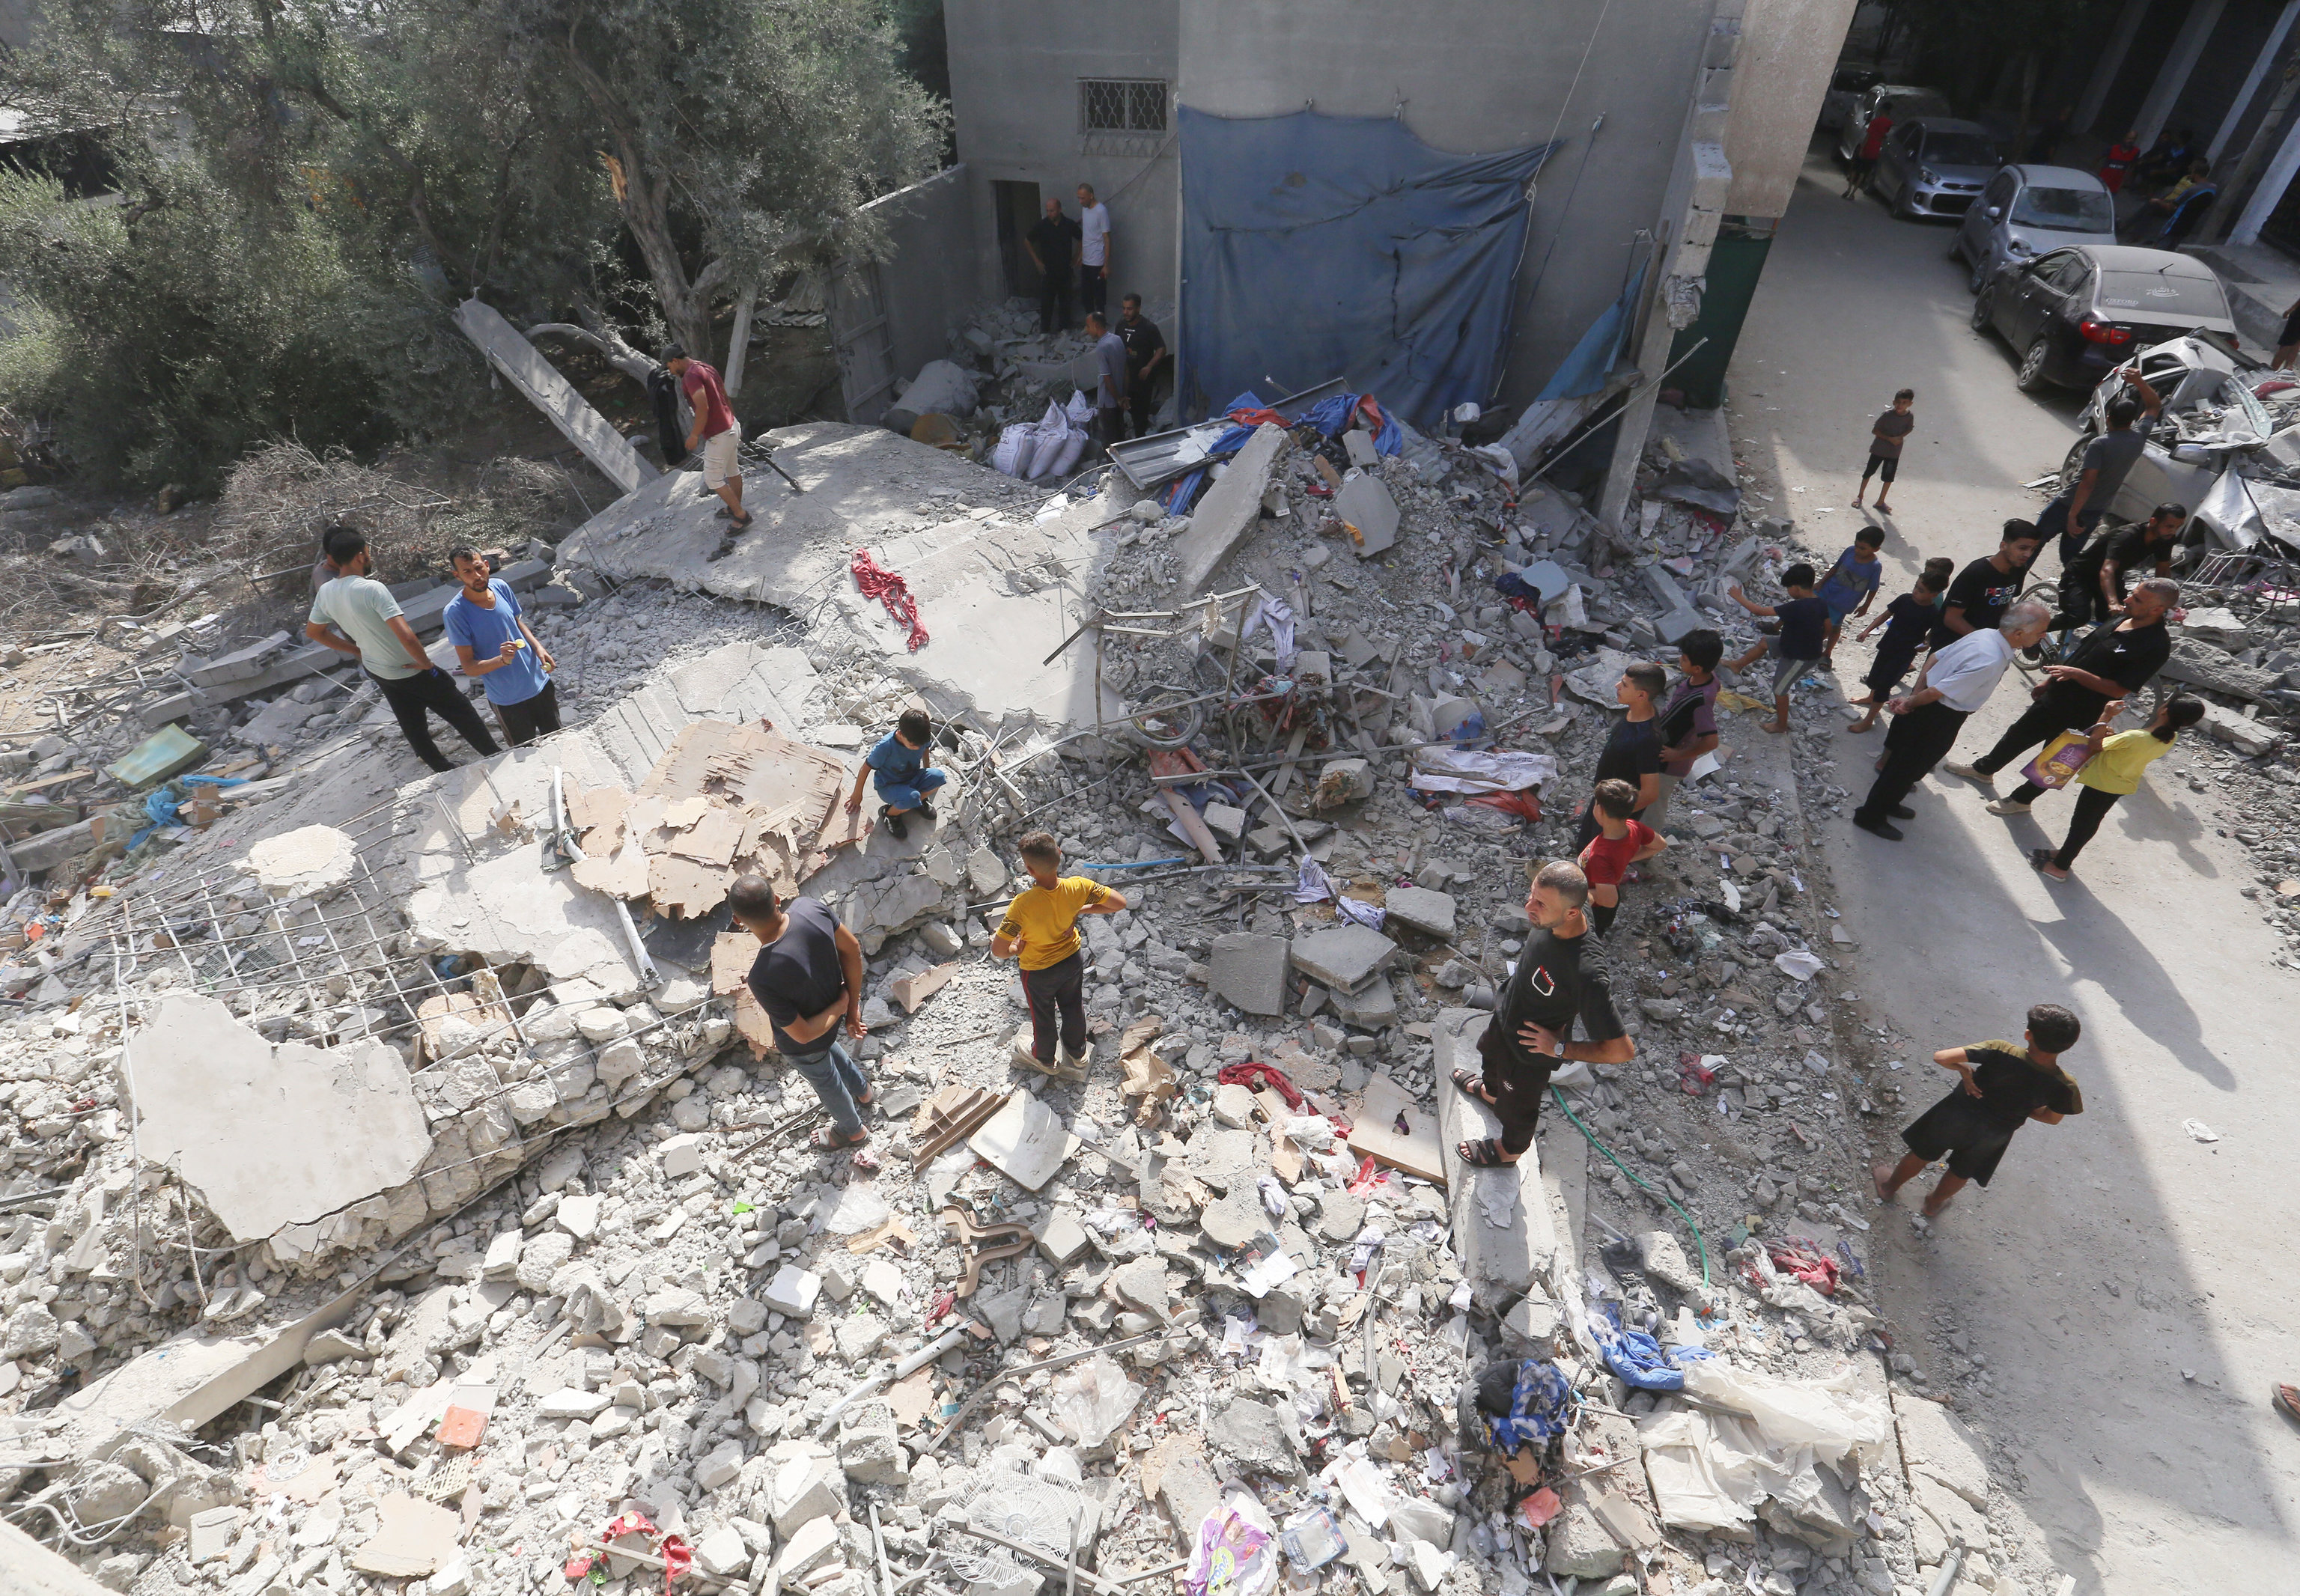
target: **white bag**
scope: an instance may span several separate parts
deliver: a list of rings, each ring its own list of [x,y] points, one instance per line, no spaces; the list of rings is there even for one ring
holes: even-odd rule
[[[1071,425],[1080,429],[1088,428],[1094,419],[1096,407],[1095,401],[1083,388],[1075,391],[1066,408],[1066,418]]]
[[[1030,423],[1012,423],[1004,428],[991,457],[991,463],[996,470],[1011,477],[1019,475],[1018,460],[1024,440],[1035,437],[1035,428]]]
[[[1047,464],[1046,474],[1063,477],[1073,470],[1086,449],[1088,438],[1084,432],[1067,429],[1059,448],[1051,443],[1041,445],[1040,460]]]
[[[1046,436],[1037,427],[1023,427],[1015,459],[1013,476],[1028,481],[1038,474],[1037,463],[1046,443]]]

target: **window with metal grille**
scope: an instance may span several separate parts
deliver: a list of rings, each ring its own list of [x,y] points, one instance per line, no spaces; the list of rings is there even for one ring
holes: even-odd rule
[[[1079,79],[1079,124],[1081,133],[1162,134],[1167,129],[1167,83],[1160,79]]]

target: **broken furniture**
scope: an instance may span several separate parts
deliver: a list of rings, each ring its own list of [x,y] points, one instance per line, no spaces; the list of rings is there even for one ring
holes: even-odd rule
[[[960,1301],[971,1296],[979,1286],[984,1264],[1027,1253],[1035,1243],[1029,1226],[1017,1223],[981,1226],[962,1209],[954,1205],[944,1208],[938,1216],[961,1247],[964,1264],[963,1282],[955,1292]]]

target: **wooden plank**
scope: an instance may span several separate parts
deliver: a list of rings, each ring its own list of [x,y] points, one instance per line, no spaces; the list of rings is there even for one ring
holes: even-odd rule
[[[1435,1117],[1415,1106],[1414,1100],[1385,1072],[1378,1072],[1370,1079],[1363,1096],[1362,1111],[1348,1139],[1349,1147],[1384,1164],[1440,1185],[1447,1183],[1442,1155],[1442,1141]],[[1403,1135],[1395,1127],[1402,1115],[1409,1129]]]

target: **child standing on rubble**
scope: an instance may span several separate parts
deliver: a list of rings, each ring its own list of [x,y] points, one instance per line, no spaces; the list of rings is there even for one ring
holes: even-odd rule
[[[1045,1074],[1082,1080],[1087,1071],[1087,1026],[1082,1000],[1085,960],[1076,921],[1083,914],[1115,914],[1129,907],[1122,894],[1085,876],[1061,877],[1061,847],[1053,835],[1040,829],[1021,837],[1017,850],[1033,884],[1012,898],[994,937],[990,952],[998,959],[1019,955],[1021,976],[1033,1026],[1028,1046],[1016,1040],[1014,1061]],[[1062,1057],[1058,1068],[1055,1050],[1058,1028]]]
[[[1876,1165],[1871,1174],[1879,1201],[1889,1204],[1903,1185],[1935,1160],[1946,1159],[1946,1168],[1921,1209],[1923,1219],[1934,1219],[1966,1184],[1976,1180],[1986,1188],[2014,1133],[2029,1119],[2050,1125],[2084,1110],[2080,1090],[2057,1061],[2080,1037],[2080,1023],[2068,1008],[2041,1003],[2029,1010],[2023,1045],[1998,1039],[1937,1052],[1933,1062],[1959,1075],[1960,1084],[1904,1130],[1902,1136],[1910,1151],[1896,1166]]]
[[[1602,937],[1608,935],[1618,911],[1621,887],[1630,867],[1660,852],[1670,844],[1654,830],[1636,819],[1638,791],[1629,782],[1616,778],[1598,783],[1591,806],[1600,828],[1600,835],[1584,847],[1578,861],[1588,885],[1591,927]]]
[[[1731,664],[1735,672],[1746,669],[1760,657],[1770,654],[1774,661],[1772,689],[1776,716],[1764,728],[1778,735],[1789,731],[1789,694],[1796,682],[1821,662],[1829,617],[1829,604],[1815,595],[1815,571],[1811,564],[1800,561],[1784,569],[1780,580],[1789,597],[1778,606],[1759,605],[1746,599],[1738,583],[1729,588],[1729,596],[1754,616],[1777,618],[1780,624],[1777,635],[1760,637],[1755,645]]]
[[[887,830],[898,841],[906,838],[908,813],[922,812],[931,827],[938,819],[929,795],[947,783],[946,772],[926,764],[923,752],[932,736],[931,720],[923,710],[912,709],[903,711],[893,732],[879,741],[866,756],[846,807],[850,815],[861,810],[865,776],[870,777],[882,802]]]

